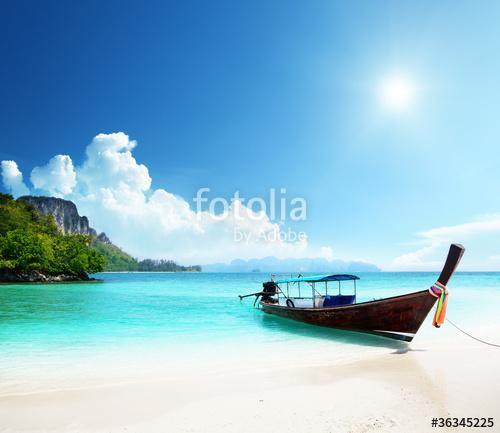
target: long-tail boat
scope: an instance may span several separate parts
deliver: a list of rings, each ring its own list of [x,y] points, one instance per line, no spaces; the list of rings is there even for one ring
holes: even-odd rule
[[[356,282],[360,278],[354,275],[340,274],[313,276],[300,276],[293,278],[280,278],[272,277],[270,281],[263,283],[263,291],[239,297],[256,296],[254,306],[260,299],[259,306],[266,313],[315,325],[373,334],[400,340],[411,341],[437,300],[438,303],[433,321],[435,327],[440,327],[444,321],[448,298],[447,285],[457,266],[465,250],[461,244],[451,244],[446,262],[438,279],[430,289],[366,302],[356,302]],[[341,294],[341,284],[346,281],[353,281],[354,293],[349,295]],[[290,296],[290,291],[298,291],[298,296]],[[332,283],[335,284],[335,294],[332,294]],[[306,289],[308,293],[307,297],[303,295]],[[328,292],[330,284],[330,295]]]

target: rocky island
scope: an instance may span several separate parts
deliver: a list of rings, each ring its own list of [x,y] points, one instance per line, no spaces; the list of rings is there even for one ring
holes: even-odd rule
[[[53,197],[33,196],[23,196],[15,200],[9,195],[0,193],[0,282],[39,282],[84,281],[91,279],[88,274],[104,271],[138,271],[197,272],[201,271],[201,266],[181,266],[170,260],[138,260],[114,245],[105,233],[99,233],[91,226],[87,217],[79,215],[76,205],[71,201]]]
[[[83,231],[83,225],[77,230],[69,230],[65,223],[57,222],[53,215],[40,212],[35,206],[26,199],[14,200],[12,196],[5,194],[0,194],[0,282],[40,282],[63,281],[82,281],[90,279],[89,274],[103,271],[105,264],[105,257],[91,246],[91,236]],[[82,225],[86,221],[88,231],[88,220],[81,220]]]

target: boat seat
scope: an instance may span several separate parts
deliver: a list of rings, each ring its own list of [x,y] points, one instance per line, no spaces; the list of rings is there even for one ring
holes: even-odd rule
[[[354,304],[355,300],[355,295],[328,295],[324,297],[323,307],[329,307]]]

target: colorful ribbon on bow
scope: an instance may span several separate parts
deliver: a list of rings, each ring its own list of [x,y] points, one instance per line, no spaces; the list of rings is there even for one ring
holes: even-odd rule
[[[429,288],[429,293],[434,297],[438,298],[438,302],[437,306],[433,320],[433,326],[439,328],[444,322],[446,314],[448,299],[448,290],[446,286],[438,282]]]

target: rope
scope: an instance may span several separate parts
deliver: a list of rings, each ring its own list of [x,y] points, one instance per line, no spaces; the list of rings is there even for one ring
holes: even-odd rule
[[[466,335],[471,338],[481,343],[491,346],[500,348],[500,345],[485,341],[474,336],[468,333],[459,327],[448,318],[446,318],[447,321],[458,330]]]

